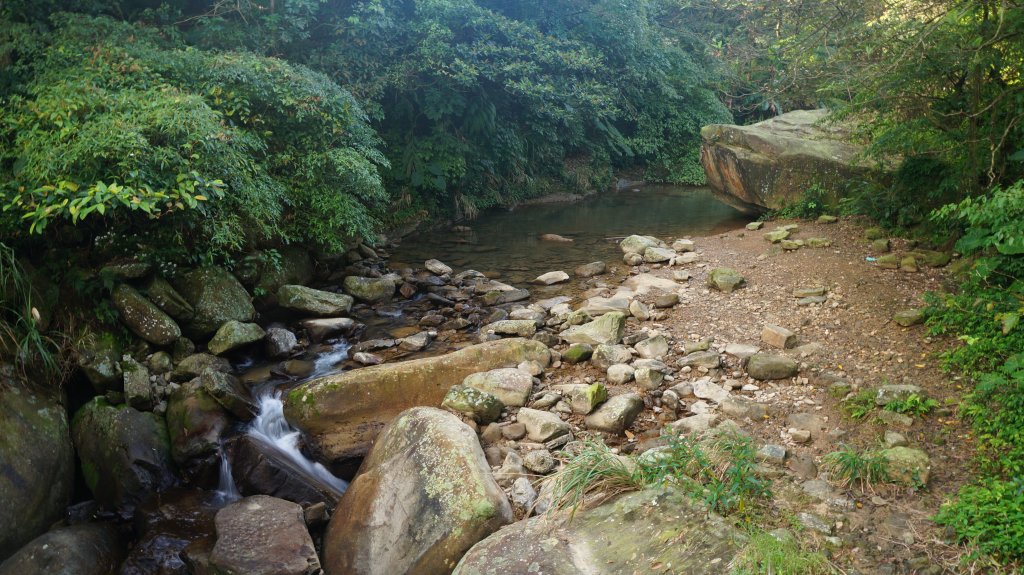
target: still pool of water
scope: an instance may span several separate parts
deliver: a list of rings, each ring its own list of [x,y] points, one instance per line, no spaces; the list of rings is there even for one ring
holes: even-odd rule
[[[502,280],[514,284],[527,282],[547,271],[562,270],[571,273],[576,266],[598,260],[607,261],[611,266],[622,262],[618,243],[622,237],[633,234],[652,235],[668,241],[681,237],[707,235],[741,226],[749,217],[716,199],[710,190],[703,188],[647,185],[634,190],[610,191],[591,196],[575,203],[540,204],[487,212],[468,224],[472,232],[458,233],[448,230],[433,230],[406,237],[392,254],[392,263],[403,262],[419,268],[426,259],[436,258],[458,270],[473,269],[483,272],[499,272]],[[556,234],[575,240],[571,243],[543,241],[538,238],[543,234]]]

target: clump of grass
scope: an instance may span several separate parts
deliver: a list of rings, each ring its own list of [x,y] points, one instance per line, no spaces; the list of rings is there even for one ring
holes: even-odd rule
[[[836,571],[831,563],[822,553],[806,549],[792,536],[780,537],[768,532],[756,532],[751,534],[745,546],[730,564],[730,574],[735,575],[821,575],[835,573]]]
[[[884,406],[884,410],[898,413],[922,416],[926,415],[939,406],[939,402],[932,398],[928,398],[916,393],[913,393],[905,398],[892,401]]]
[[[0,242],[0,357],[13,362],[25,376],[34,375],[31,379],[36,380],[40,374],[57,382],[63,379],[62,373],[66,368],[60,356],[60,345],[44,331],[41,325],[40,313],[34,305],[35,292],[28,275],[18,262],[13,249]]]
[[[696,499],[703,501],[714,511],[722,514],[743,513],[755,507],[758,502],[770,496],[769,482],[755,476],[756,458],[751,439],[735,434],[725,433],[702,439],[676,435],[670,436],[666,446],[652,450],[635,459],[617,455],[601,442],[586,442],[579,453],[570,459],[560,471],[546,480],[551,486],[552,510],[575,510],[582,505],[595,505],[619,494],[656,485],[671,485],[686,490]]]
[[[825,455],[823,459],[823,468],[838,485],[844,488],[856,486],[863,490],[872,490],[878,484],[889,482],[888,466],[887,461],[878,451],[867,450],[861,451],[848,446],[844,446],[839,450]]]
[[[845,399],[841,403],[841,407],[846,414],[853,419],[862,419],[868,415],[875,407],[875,391],[868,389],[859,392]]]

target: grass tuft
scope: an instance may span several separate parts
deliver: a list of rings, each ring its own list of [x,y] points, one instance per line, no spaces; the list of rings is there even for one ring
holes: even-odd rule
[[[825,455],[823,459],[823,469],[828,472],[833,481],[843,488],[848,488],[855,485],[864,490],[873,490],[876,485],[888,482],[890,478],[888,472],[887,461],[878,451],[859,451],[851,447],[843,446],[840,450]]]

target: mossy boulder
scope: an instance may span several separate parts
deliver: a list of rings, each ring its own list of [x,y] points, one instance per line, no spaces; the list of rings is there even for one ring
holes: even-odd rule
[[[926,485],[930,477],[930,458],[923,450],[900,446],[882,450],[879,454],[886,460],[886,468],[889,481],[902,485],[914,487],[922,487]]]
[[[776,380],[789,378],[795,376],[799,370],[799,364],[793,359],[785,356],[762,353],[758,353],[751,356],[747,362],[746,369],[749,376],[755,379],[762,380]]]
[[[86,483],[96,500],[103,505],[127,513],[148,496],[165,489],[174,483],[167,430],[162,417],[125,406],[111,406],[104,398],[96,398],[78,410],[72,422],[72,434]]]
[[[431,407],[416,407],[401,413],[383,429],[377,442],[362,464],[360,473],[351,484],[331,519],[323,541],[323,563],[327,575],[352,575],[394,573],[415,573],[419,575],[448,575],[455,564],[474,544],[513,521],[512,510],[504,493],[496,483],[482,451],[476,433],[452,414]]]
[[[277,292],[278,305],[287,309],[307,315],[331,317],[348,314],[353,304],[353,298],[348,295],[318,290],[300,285],[284,285],[279,288]]]
[[[191,338],[207,338],[227,321],[249,322],[254,318],[255,311],[249,294],[236,277],[222,267],[209,266],[191,270],[177,277],[174,284],[178,291],[194,309],[194,318],[185,324],[185,331]]]
[[[395,292],[396,286],[393,280],[386,278],[373,278],[352,276],[348,276],[343,281],[343,287],[346,293],[352,296],[357,300],[368,303],[377,303],[390,301]]]
[[[192,306],[171,284],[161,277],[155,277],[145,286],[145,292],[148,298],[162,310],[177,321],[186,322],[194,318],[195,311]]]
[[[648,248],[653,248],[662,247],[666,244],[657,238],[650,236],[632,235],[627,237],[620,242],[620,247],[624,254],[637,254],[642,256]]]
[[[84,339],[78,351],[79,357],[79,366],[98,395],[104,394],[108,391],[120,391],[123,385],[122,370],[119,363],[122,355],[121,346],[112,333],[108,332],[101,333],[90,333]]]
[[[222,355],[248,345],[261,341],[266,334],[260,326],[254,323],[247,323],[231,320],[223,324],[217,331],[207,346],[210,351],[217,355]]]
[[[650,572],[695,575],[718,575],[727,571],[731,560],[740,550],[745,536],[740,531],[696,501],[684,491],[665,488],[629,493],[596,508],[575,511],[571,521],[552,521],[549,517],[541,516],[518,522],[485,539],[471,548],[455,568],[453,575],[525,575],[537,573],[548,575],[616,575],[648,572],[647,567],[656,566]]]
[[[572,364],[580,363],[589,359],[592,357],[594,350],[590,344],[578,343],[570,346],[566,351],[562,352],[562,361]]]
[[[491,394],[472,387],[461,385],[454,385],[449,391],[442,402],[442,406],[466,415],[481,423],[489,423],[498,419],[504,406],[498,398]]]
[[[290,422],[301,430],[313,447],[329,460],[365,455],[381,428],[401,412],[413,406],[440,405],[451,386],[464,383],[466,376],[495,369],[514,367],[525,361],[536,361],[545,367],[550,361],[550,352],[544,343],[520,338],[509,338],[467,347],[450,354],[367,367],[320,378],[299,385],[285,397],[285,414]]]
[[[66,410],[55,397],[26,389],[12,382],[0,381],[0,491],[0,559],[8,556],[59,519],[70,502],[74,480],[74,459]]]
[[[114,306],[118,311],[122,322],[135,334],[146,341],[158,345],[170,345],[181,336],[181,329],[173,319],[157,306],[132,287],[125,284],[120,284],[112,291],[112,299]]]

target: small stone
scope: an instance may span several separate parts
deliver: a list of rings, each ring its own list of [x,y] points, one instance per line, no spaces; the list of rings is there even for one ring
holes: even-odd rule
[[[891,248],[890,241],[884,238],[882,239],[874,240],[871,244],[871,251],[876,254],[884,254],[889,252]]]
[[[679,239],[672,243],[672,248],[675,252],[682,253],[691,252],[695,250],[695,245],[693,241],[688,239]]]
[[[719,418],[718,414],[702,413],[680,419],[674,422],[670,423],[667,427],[678,433],[689,435],[692,434],[699,434],[707,431],[712,428]]]
[[[759,380],[771,380],[786,379],[795,376],[799,370],[799,366],[796,361],[788,357],[769,354],[759,353],[752,356],[748,359],[746,367],[748,375],[753,378]]]
[[[648,359],[653,359],[665,356],[669,350],[668,340],[664,336],[658,335],[637,343],[634,347],[641,358]]]
[[[774,230],[776,231],[769,232],[764,235],[765,240],[771,243],[775,244],[787,239],[790,236],[790,232],[785,230]]]
[[[463,385],[454,385],[450,389],[442,402],[442,406],[464,414],[482,423],[488,423],[498,419],[504,406],[500,400],[489,393]]]
[[[811,432],[807,430],[801,429],[790,429],[789,432],[790,439],[796,443],[808,443],[811,439]]]
[[[887,384],[879,387],[876,393],[875,400],[875,404],[883,407],[894,401],[904,401],[912,395],[924,396],[924,392],[920,386],[908,384]]]
[[[643,254],[643,260],[647,263],[662,263],[667,262],[674,258],[677,254],[672,250],[667,248],[653,247],[647,247]]]
[[[596,382],[591,384],[565,384],[552,386],[551,390],[560,394],[567,402],[570,408],[570,412],[585,415],[590,413],[600,404],[609,398],[606,386],[601,383]]]
[[[812,287],[795,288],[792,293],[794,298],[802,298],[818,296],[823,296],[826,292],[826,288],[822,286],[816,286]]]
[[[530,510],[536,501],[537,497],[537,493],[527,477],[519,477],[513,482],[510,494],[511,502],[518,507],[526,510]]]
[[[905,436],[897,432],[890,430],[886,430],[884,434],[884,442],[887,447],[904,447],[908,446],[908,441]]]
[[[779,242],[779,244],[782,249],[786,251],[794,251],[800,249],[805,243],[801,240],[793,240],[785,239]]]
[[[910,309],[897,312],[893,317],[893,321],[899,325],[905,327],[909,327],[923,323],[925,319],[925,314],[923,309]]]
[[[678,409],[680,401],[678,394],[671,390],[666,390],[661,396],[660,400],[662,407],[673,412]]]
[[[502,427],[496,423],[492,422],[487,425],[480,433],[481,439],[484,443],[491,444],[497,443],[499,441],[503,438]]]
[[[899,265],[899,260],[896,255],[888,254],[877,258],[876,263],[879,268],[884,269],[898,269]]]
[[[826,238],[814,237],[816,238],[808,238],[805,243],[806,243],[807,247],[814,249],[820,249],[827,248],[832,246],[832,241]]]
[[[500,368],[493,370],[469,375],[462,381],[463,385],[475,388],[495,396],[506,406],[524,406],[531,395],[533,387],[533,378],[529,373],[516,368]]]
[[[524,424],[528,435],[531,441],[541,442],[545,442],[559,436],[569,434],[571,431],[569,424],[563,421],[554,413],[527,408],[521,408],[517,415],[519,422]]]
[[[751,222],[746,225],[746,229],[749,231],[757,231],[762,229],[765,223],[761,221],[757,221],[755,222]]]
[[[685,356],[679,361],[678,366],[683,367],[714,369],[721,365],[721,359],[718,353],[713,351],[699,351]]]
[[[616,364],[609,367],[606,374],[608,382],[614,385],[622,385],[634,379],[634,367],[624,364]]]
[[[680,300],[679,295],[675,293],[670,293],[668,294],[662,294],[656,297],[654,303],[655,307],[661,309],[671,308],[679,304]]]
[[[527,432],[526,427],[523,423],[515,422],[517,423],[512,423],[501,428],[501,433],[504,438],[510,440],[519,440],[526,436]]]
[[[399,345],[400,349],[411,352],[422,351],[432,342],[433,338],[430,332],[422,331],[415,334],[401,339]]]
[[[895,483],[914,487],[927,485],[930,474],[930,458],[924,451],[907,447],[893,447],[878,452],[887,462],[887,469],[889,480]]]
[[[724,350],[726,354],[730,355],[742,360],[746,359],[759,352],[760,348],[754,345],[733,343],[726,346]]]
[[[706,377],[693,383],[693,394],[700,399],[707,399],[717,403],[721,403],[729,397],[729,392],[720,386],[708,380]]]
[[[298,340],[294,333],[289,330],[278,327],[272,327],[266,330],[265,343],[265,349],[268,356],[272,358],[279,358],[286,357],[292,353],[298,345]]]
[[[591,358],[594,352],[594,348],[590,344],[582,343],[577,343],[571,345],[566,351],[562,353],[562,360],[568,363],[573,364],[580,363]]]
[[[687,282],[691,277],[690,271],[684,270],[678,270],[673,272],[673,280],[677,282]]]
[[[900,266],[902,271],[910,273],[915,273],[919,271],[917,260],[912,256],[905,256],[900,262]]]
[[[665,378],[665,374],[661,371],[653,369],[649,367],[636,367],[633,373],[633,377],[639,387],[644,390],[651,391],[659,388]]]
[[[588,429],[613,434],[621,433],[632,424],[644,406],[644,402],[640,396],[634,393],[629,393],[610,398],[596,410],[585,418],[585,422]]]
[[[353,360],[363,365],[378,365],[384,362],[384,358],[368,352],[356,352],[353,356]]]
[[[784,463],[787,452],[786,448],[784,446],[772,444],[766,444],[759,449],[757,453],[758,460],[765,462],[781,465]]]
[[[441,276],[452,274],[453,269],[445,264],[436,259],[431,259],[424,262],[424,267],[433,274]]]
[[[628,308],[631,315],[639,321],[646,321],[650,319],[650,312],[648,306],[637,300],[630,301],[629,308]]]
[[[587,278],[603,274],[607,271],[607,265],[603,260],[579,266],[574,270],[574,274],[578,277]]]
[[[804,527],[816,531],[825,535],[830,535],[832,532],[832,525],[816,515],[806,512],[801,512],[797,514],[797,518]]]
[[[761,334],[761,340],[771,346],[781,349],[789,349],[795,345],[797,337],[795,333],[783,327],[769,324],[764,327]]]
[[[745,279],[737,272],[730,268],[715,268],[710,271],[708,275],[707,282],[708,287],[713,288],[726,293],[730,293],[746,284]]]
[[[838,217],[829,215],[822,215],[817,219],[817,223],[822,224],[832,224],[838,222]]]
[[[552,472],[555,468],[557,463],[549,451],[545,449],[529,451],[523,458],[523,466],[527,469],[541,475],[545,475]]]
[[[828,299],[824,296],[813,296],[802,298],[796,302],[798,306],[807,306],[821,304],[825,303]]]
[[[534,377],[538,377],[544,373],[544,366],[534,360],[521,362],[516,368],[527,373]]]
[[[551,271],[553,272],[548,272],[539,276],[533,280],[533,283],[541,285],[552,285],[570,280],[569,275],[563,271]]]

